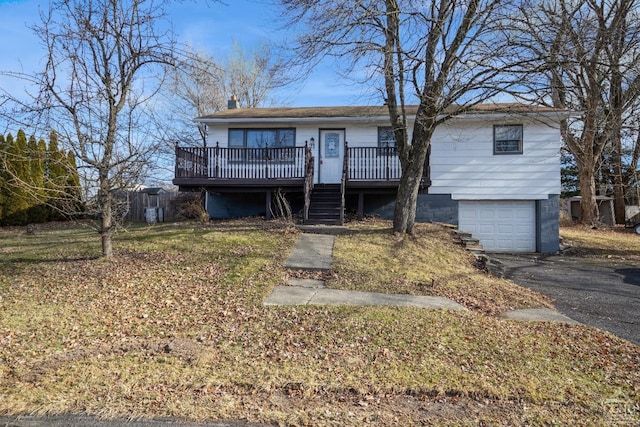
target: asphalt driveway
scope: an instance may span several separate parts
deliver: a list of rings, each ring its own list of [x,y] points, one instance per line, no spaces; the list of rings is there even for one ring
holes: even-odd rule
[[[640,346],[640,264],[617,256],[596,258],[567,255],[511,254],[493,254],[489,255],[503,263],[505,277],[520,285],[549,296],[555,299],[554,304],[561,313],[579,322],[605,330]]]

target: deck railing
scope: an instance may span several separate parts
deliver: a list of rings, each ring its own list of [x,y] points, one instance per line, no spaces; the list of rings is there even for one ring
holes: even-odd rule
[[[348,146],[348,142],[345,141],[345,152],[343,160],[343,165],[341,179],[341,195],[340,218],[340,225],[344,224],[344,214],[346,203],[346,191],[347,183],[349,176],[349,160],[350,152]]]
[[[396,148],[394,147],[348,147],[348,180],[353,181],[384,181],[399,180],[401,176],[401,167]]]
[[[216,143],[216,147],[176,147],[176,159],[175,178],[236,179],[240,180],[269,179],[296,179],[312,181],[313,173],[313,164],[310,150],[306,147],[264,148],[229,148],[219,147]],[[344,159],[343,172],[347,181],[399,181],[401,176],[401,168],[396,147],[347,147]],[[430,173],[429,160],[429,153],[426,159],[423,178],[424,184],[428,186]]]
[[[292,179],[305,179],[305,147],[263,148],[229,148],[219,147],[216,143],[216,147],[176,147],[176,163],[175,178],[242,179],[271,179],[283,178]]]

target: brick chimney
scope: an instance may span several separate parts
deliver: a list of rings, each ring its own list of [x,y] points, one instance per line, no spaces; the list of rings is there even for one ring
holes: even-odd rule
[[[236,96],[234,95],[232,95],[230,99],[228,101],[228,109],[236,109],[240,108],[239,101],[238,101]]]

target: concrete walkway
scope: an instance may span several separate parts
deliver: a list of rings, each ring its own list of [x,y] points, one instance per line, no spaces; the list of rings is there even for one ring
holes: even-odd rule
[[[509,319],[531,321],[542,321],[575,324],[580,324],[572,319],[563,315],[557,311],[547,308],[532,308],[530,309],[524,309],[514,310],[503,314],[502,317]]]
[[[309,234],[305,233],[300,235],[289,258],[285,261],[284,266],[289,269],[294,270],[316,270],[321,271],[323,270],[330,271],[332,267],[332,259],[333,247],[335,236],[331,235],[315,234]]]
[[[320,280],[302,279],[289,279],[289,286],[277,286],[264,302],[264,306],[309,305],[352,305],[375,306],[408,306],[432,309],[466,310],[465,307],[447,298],[432,296],[414,296],[402,294],[389,294],[340,290],[326,288],[324,282]],[[332,271],[332,258],[335,235],[343,232],[344,227],[330,227],[314,226],[304,229],[297,242],[291,254],[284,264],[286,268],[293,270]],[[516,310],[503,314],[503,318],[531,321],[544,321],[570,323],[578,323],[573,320],[553,310],[546,308]]]
[[[288,305],[352,305],[375,306],[409,306],[436,309],[449,309],[466,310],[463,306],[443,297],[420,296],[339,290],[326,288],[323,281],[306,279],[291,279],[288,286],[277,286],[263,304],[267,306]],[[324,229],[315,225],[313,229],[305,229],[306,233],[301,234],[284,266],[292,270],[331,271],[333,248],[335,237],[332,233],[336,227]]]
[[[374,306],[408,306],[435,309],[449,309],[466,310],[463,306],[443,297],[421,296],[416,296],[340,290],[327,288],[323,285],[310,285],[277,286],[269,297],[265,300],[264,305],[351,305]]]

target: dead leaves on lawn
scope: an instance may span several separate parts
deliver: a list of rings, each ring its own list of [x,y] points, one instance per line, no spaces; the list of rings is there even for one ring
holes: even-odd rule
[[[358,229],[349,234],[337,236],[334,248],[334,274],[326,279],[329,287],[352,290],[417,295],[442,296],[449,298],[472,310],[495,316],[517,308],[551,307],[550,299],[506,280],[491,276],[474,266],[474,256],[455,243],[454,235],[451,229],[437,224],[417,224],[414,236],[397,236],[390,234],[390,223],[382,221],[368,223],[368,233]]]
[[[198,420],[238,418],[289,425],[400,425],[442,423],[533,424],[542,419],[577,425],[601,424],[608,417],[606,402],[634,402],[640,394],[640,356],[637,347],[599,331],[580,326],[520,323],[487,316],[506,306],[524,304],[533,296],[525,294],[520,301],[506,282],[481,281],[482,273],[465,283],[465,254],[450,263],[437,245],[448,232],[429,229],[409,242],[391,241],[394,253],[413,252],[412,262],[425,262],[417,246],[424,245],[441,267],[421,277],[413,272],[389,277],[355,269],[347,261],[334,273],[287,272],[281,267],[298,234],[287,227],[264,227],[244,221],[212,226],[156,228],[132,232],[117,242],[114,261],[87,258],[80,248],[73,248],[74,259],[65,258],[70,248],[60,247],[58,256],[47,255],[41,262],[21,263],[19,274],[0,273],[0,411],[84,411],[113,416],[175,416]],[[473,310],[463,313],[405,308],[336,307],[262,307],[261,302],[274,286],[285,283],[288,277],[318,278],[331,283],[376,283],[417,293],[441,294],[462,302]],[[371,256],[388,237],[374,229],[353,232],[356,248]],[[377,254],[369,264],[398,270],[402,266]],[[14,249],[5,247],[3,254],[15,255]],[[373,238],[373,246],[362,245]]]

